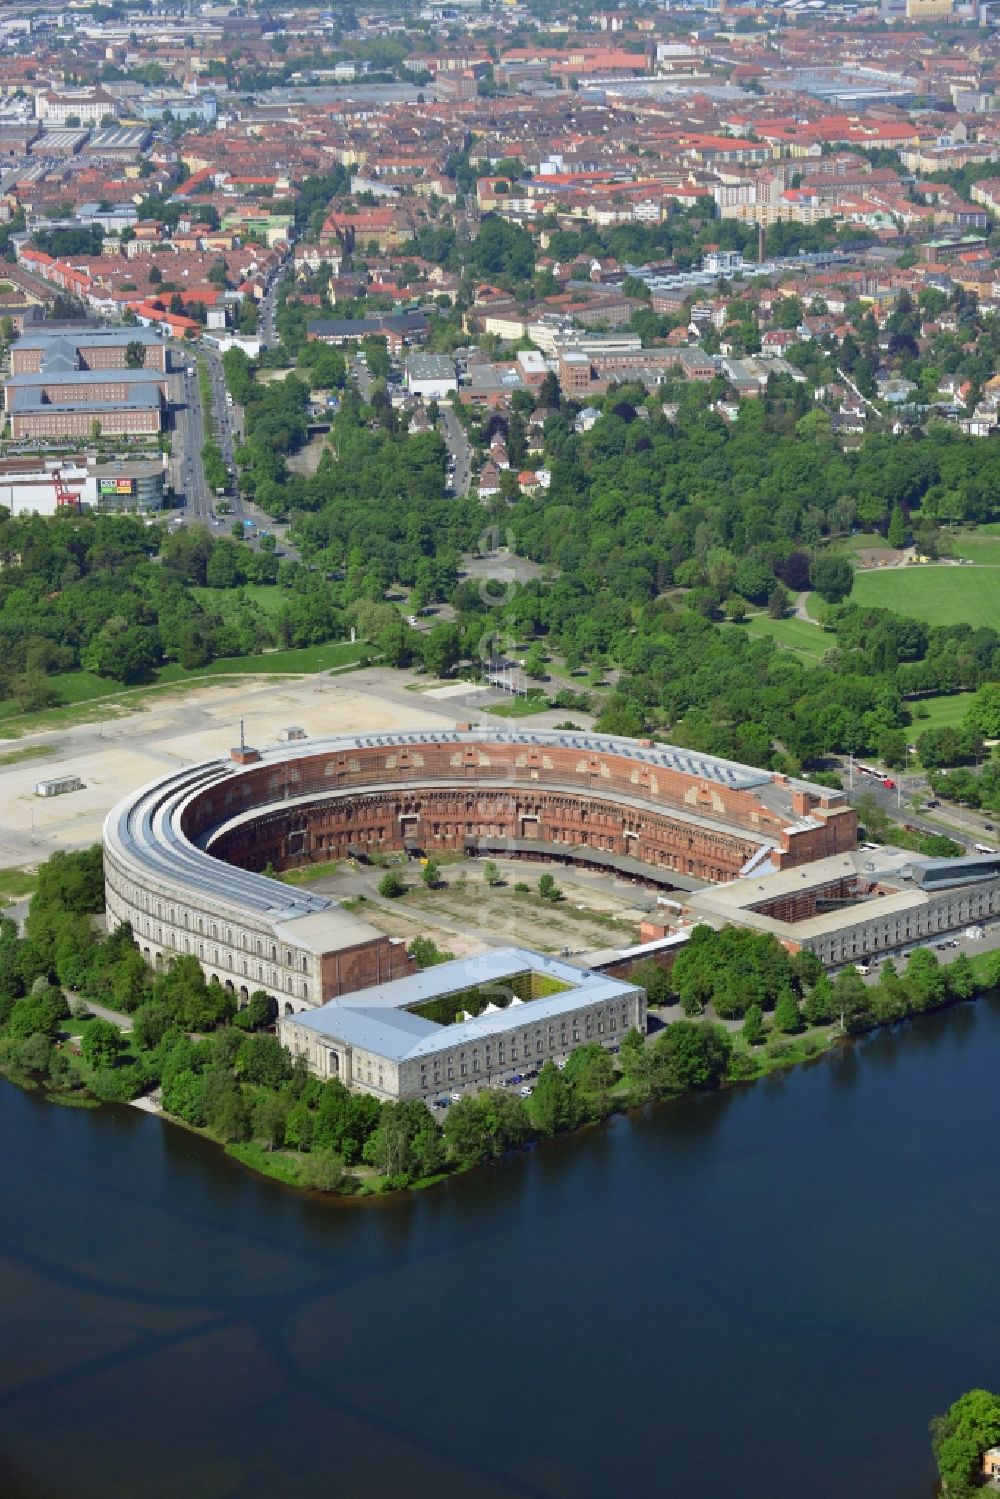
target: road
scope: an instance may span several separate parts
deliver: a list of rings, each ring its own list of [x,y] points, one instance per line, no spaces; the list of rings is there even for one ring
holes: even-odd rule
[[[287,273],[290,262],[286,261],[274,278],[259,306],[258,336],[262,348],[274,347],[280,342],[276,326],[276,317],[278,294],[281,281]]]
[[[440,413],[439,422],[442,434],[455,465],[453,485],[456,496],[464,498],[468,495],[471,481],[472,452],[464,430],[454,411],[447,403],[440,404]]]
[[[210,436],[217,442],[225,462],[235,472],[235,444],[240,434],[240,414],[226,403],[224,378],[221,360],[215,352],[204,348],[197,350],[177,348],[174,356],[183,361],[182,368],[173,374],[174,388],[172,449],[173,480],[176,494],[184,503],[185,518],[190,521],[212,522],[215,517],[215,497],[210,492],[205,480],[202,455],[205,443]],[[212,410],[206,415],[202,408],[197,371],[197,359],[203,360],[209,372],[212,392]],[[234,483],[228,498],[235,516],[243,515],[243,506]]]
[[[187,369],[194,369],[194,353],[188,351],[181,356],[190,360],[180,373],[174,375],[175,387],[173,408],[172,457],[174,490],[177,498],[183,502],[187,519],[209,522],[214,512],[204,476],[202,455],[205,439],[205,430],[196,375],[186,373]]]
[[[887,790],[878,783],[860,775],[855,767],[853,789],[849,784],[849,767],[845,761],[841,766],[848,798],[855,806],[862,797],[873,797],[892,822],[903,823],[930,835],[945,835],[965,845],[966,852],[972,853],[974,844],[979,843],[994,847],[1000,846],[1000,832],[984,826],[989,817],[952,804],[943,804],[927,812],[914,811],[910,798],[915,795],[933,795],[923,774],[902,772],[898,774],[899,789]]]

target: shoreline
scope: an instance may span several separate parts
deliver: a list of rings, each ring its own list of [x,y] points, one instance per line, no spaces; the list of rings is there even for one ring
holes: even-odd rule
[[[769,1054],[763,1045],[745,1055],[758,1066],[748,1076],[725,1075],[716,1086],[660,1092],[650,1091],[643,1097],[634,1089],[624,1094],[622,1078],[601,1097],[595,1115],[504,1151],[487,1160],[463,1164],[453,1162],[426,1177],[403,1183],[394,1183],[369,1166],[343,1165],[337,1183],[325,1186],[300,1179],[301,1166],[310,1162],[311,1152],[269,1149],[255,1140],[223,1142],[206,1127],[196,1126],[165,1110],[146,1093],[126,1102],[103,1100],[84,1089],[69,1091],[48,1087],[41,1079],[0,1067],[0,1077],[25,1091],[41,1092],[48,1104],[89,1109],[111,1105],[132,1108],[196,1137],[215,1148],[242,1170],[296,1194],[348,1203],[398,1199],[402,1194],[420,1192],[535,1148],[544,1138],[569,1137],[651,1106],[665,1106],[695,1097],[751,1086],[777,1073],[820,1061],[835,1054],[843,1045],[943,1012],[999,994],[1000,988],[984,988],[968,998],[954,998],[930,1009],[850,1031],[829,1032],[822,1042],[812,1035],[780,1038]]]

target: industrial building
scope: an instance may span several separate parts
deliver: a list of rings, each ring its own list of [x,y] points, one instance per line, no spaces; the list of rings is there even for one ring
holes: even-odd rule
[[[52,459],[29,457],[0,459],[0,505],[12,515],[31,514],[50,516],[67,507],[79,510],[148,512],[160,509],[164,503],[165,459],[100,462],[90,455]]]
[[[415,353],[406,358],[405,381],[407,392],[422,400],[444,400],[457,391],[458,386],[455,362],[450,356],[424,353]]]
[[[517,1073],[536,1069],[547,1060],[562,1060],[577,1046],[595,1042],[609,1049],[632,1027],[646,1032],[646,998],[641,987],[524,949],[509,946],[434,967],[417,974],[342,997],[313,1011],[279,1019],[278,1035],[294,1057],[303,1056],[313,1074],[336,1079],[387,1100],[426,1099],[446,1091],[498,1086]]]
[[[30,334],[14,343],[11,358],[11,372],[3,388],[13,439],[88,437],[97,423],[103,435],[154,436],[160,432],[168,390],[166,346],[156,335],[145,329],[107,330],[86,328]],[[142,350],[143,362],[140,367],[129,367],[129,346]]]

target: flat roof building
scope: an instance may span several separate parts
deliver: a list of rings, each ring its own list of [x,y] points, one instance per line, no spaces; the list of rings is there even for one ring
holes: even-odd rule
[[[883,955],[1000,914],[1000,855],[932,860],[916,858],[911,852],[887,847],[855,850],[816,860],[802,867],[773,871],[769,866],[729,883],[699,890],[684,898],[685,916],[718,927],[730,924],[774,935],[789,951],[811,950],[827,968]]]
[[[450,356],[425,353],[415,353],[406,358],[405,383],[409,393],[423,400],[442,400],[458,390],[455,362]]]

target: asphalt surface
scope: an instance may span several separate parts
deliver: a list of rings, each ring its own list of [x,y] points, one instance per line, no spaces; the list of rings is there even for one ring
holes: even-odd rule
[[[887,790],[878,783],[859,775],[855,766],[853,789],[848,784],[848,768],[846,764],[841,767],[844,771],[846,793],[849,801],[855,806],[863,798],[871,796],[892,822],[902,824],[930,835],[944,835],[963,845],[970,854],[976,842],[992,847],[1000,847],[1000,831],[987,829],[984,822],[993,820],[985,814],[977,814],[965,808],[942,802],[933,809],[914,810],[910,801],[913,795],[931,795],[925,775],[900,773],[898,789]]]
[[[280,341],[276,326],[276,315],[278,294],[281,281],[287,273],[289,263],[285,263],[274,278],[258,308],[259,316],[258,335],[262,348],[275,347]]]
[[[471,481],[472,451],[463,428],[454,412],[448,404],[442,403],[440,407],[439,425],[450,455],[455,465],[453,486],[456,496],[464,498],[468,495]]]

